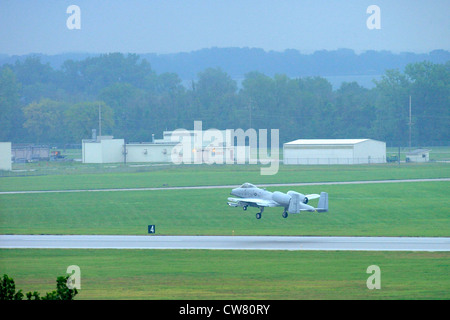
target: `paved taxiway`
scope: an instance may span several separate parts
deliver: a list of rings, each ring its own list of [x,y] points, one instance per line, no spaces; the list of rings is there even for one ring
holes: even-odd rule
[[[260,236],[156,236],[152,235],[138,236],[104,235],[0,235],[0,248],[30,248],[63,249],[200,249],[223,250],[319,250],[372,251],[450,251],[450,237],[324,237]]]

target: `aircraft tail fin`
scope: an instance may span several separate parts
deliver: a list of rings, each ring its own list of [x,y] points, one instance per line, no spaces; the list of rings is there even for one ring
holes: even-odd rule
[[[328,212],[328,193],[324,192],[321,192],[318,204],[317,212]]]

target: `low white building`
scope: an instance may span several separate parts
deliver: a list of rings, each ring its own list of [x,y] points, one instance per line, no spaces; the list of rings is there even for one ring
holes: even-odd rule
[[[12,157],[11,146],[11,142],[0,142],[0,170],[4,170],[11,171],[12,169],[12,165],[11,161]]]
[[[430,150],[426,149],[417,149],[406,153],[406,162],[428,162],[429,160],[429,154]]]
[[[369,139],[301,139],[283,144],[283,164],[308,164],[312,165],[321,164],[359,164],[382,163],[386,163],[386,143],[380,141]]]
[[[216,130],[215,133],[224,137],[221,139],[217,138],[208,131],[184,130],[180,131],[164,131],[163,135],[163,139],[155,139],[152,136],[152,142],[139,142],[125,143],[124,139],[115,139],[111,136],[100,136],[93,139],[82,140],[82,163],[145,163],[172,162],[177,164],[224,163],[244,162],[249,159],[250,155],[249,147],[235,147],[230,144],[233,140],[229,132]],[[238,159],[237,155],[240,155],[242,159]]]

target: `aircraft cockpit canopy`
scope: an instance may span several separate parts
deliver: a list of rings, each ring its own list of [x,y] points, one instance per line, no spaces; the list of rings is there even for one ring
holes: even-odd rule
[[[245,183],[239,188],[256,188],[256,186],[250,183]]]

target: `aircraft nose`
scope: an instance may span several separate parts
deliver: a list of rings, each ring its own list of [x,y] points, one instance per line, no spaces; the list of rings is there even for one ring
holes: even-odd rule
[[[234,190],[233,188],[230,194],[234,196],[238,196],[236,194],[236,187]]]

